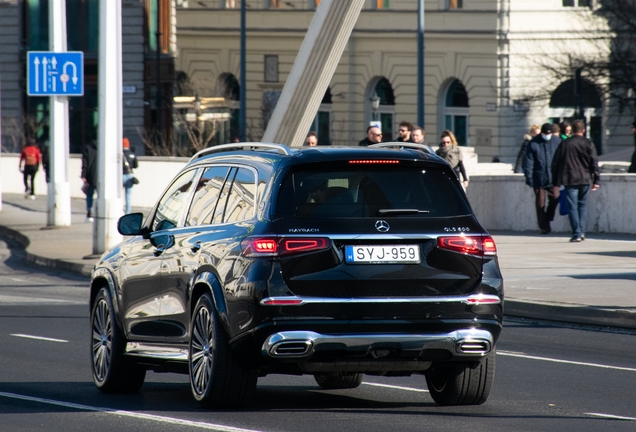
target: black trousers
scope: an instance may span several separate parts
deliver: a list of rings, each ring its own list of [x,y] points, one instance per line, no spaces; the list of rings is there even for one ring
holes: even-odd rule
[[[557,206],[559,201],[560,189],[557,185],[552,187],[544,188],[534,188],[535,196],[535,202],[538,224],[542,233],[547,233],[551,232],[550,222],[554,219]]]
[[[38,169],[38,165],[24,165],[23,179],[25,188],[25,193],[29,193],[33,196],[35,194],[34,187],[34,178],[36,173]]]

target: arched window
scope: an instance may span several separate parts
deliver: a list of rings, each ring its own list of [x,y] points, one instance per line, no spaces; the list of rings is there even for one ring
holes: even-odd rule
[[[395,118],[395,96],[391,85],[387,78],[381,77],[374,82],[369,88],[366,100],[367,112],[370,113],[370,121],[379,122],[383,135],[383,141],[393,141]],[[379,107],[374,111],[371,100],[376,95],[379,100]]]
[[[587,134],[590,140],[594,142],[598,155],[602,154],[603,140],[603,101],[600,92],[594,84],[584,79],[580,81],[580,91],[577,90],[575,79],[570,79],[560,84],[554,91],[551,96],[549,106],[549,114],[550,120],[554,123],[559,123],[565,120],[571,121],[582,116],[587,126]]]
[[[225,73],[219,76],[217,85],[221,96],[225,98],[227,106],[231,109],[231,116],[229,124],[228,141],[232,141],[240,135],[240,85],[236,76],[230,73]]]
[[[443,104],[443,124],[442,129],[447,129],[452,131],[455,135],[459,145],[464,146],[469,145],[469,139],[468,135],[469,127],[469,100],[467,92],[464,85],[457,79],[450,82],[445,92],[442,92]]]
[[[318,145],[331,145],[332,141],[331,134],[332,108],[332,97],[330,88],[328,87],[325,93],[315,118],[312,123],[311,130],[316,132],[318,139]]]

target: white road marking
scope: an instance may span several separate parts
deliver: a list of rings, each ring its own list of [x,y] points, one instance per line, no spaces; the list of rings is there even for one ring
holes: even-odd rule
[[[632,421],[636,421],[636,418],[632,417],[628,417],[612,415],[608,414],[596,413],[586,413],[586,415],[594,416],[599,417],[611,419],[622,420]]]
[[[413,388],[399,386],[389,385],[376,383],[366,382],[361,383],[363,384],[373,386],[389,388],[408,391],[417,392],[429,392],[428,390]]]
[[[191,421],[172,417],[160,416],[131,411],[117,410],[101,407],[96,407],[55,400],[34,397],[10,393],[0,392],[0,397],[3,397],[28,401],[64,407],[73,409],[103,413],[113,415],[133,418],[153,421],[161,423],[180,425],[221,432],[259,432],[251,429],[245,429],[210,423]]]
[[[86,301],[80,301],[57,299],[43,298],[22,296],[4,295],[0,295],[0,303],[5,304],[61,304],[86,304]]]
[[[551,362],[568,364],[586,366],[608,369],[627,371],[632,372],[636,372],[636,368],[621,367],[592,363],[573,361],[557,359],[533,356],[517,353],[502,351],[497,351],[498,355],[514,357],[545,361]]]
[[[25,338],[31,339],[48,341],[55,342],[68,343],[68,341],[66,340],[51,338],[38,336],[22,334],[11,334],[11,336]]]

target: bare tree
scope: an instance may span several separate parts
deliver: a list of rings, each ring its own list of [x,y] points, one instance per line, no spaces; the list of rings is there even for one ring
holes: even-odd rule
[[[554,55],[534,56],[529,59],[549,73],[549,82],[544,83],[539,90],[522,95],[522,99],[529,101],[550,99],[553,90],[567,77],[574,79],[578,73],[583,86],[589,83],[596,87],[602,93],[617,101],[620,110],[628,109],[636,113],[636,2],[632,0],[599,0],[596,4],[596,9],[591,12],[585,11],[580,12],[581,33],[577,43],[582,43],[586,48],[571,48],[564,44],[565,55]],[[579,92],[586,89],[578,88]]]

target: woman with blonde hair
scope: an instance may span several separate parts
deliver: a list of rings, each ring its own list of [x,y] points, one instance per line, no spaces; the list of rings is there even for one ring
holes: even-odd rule
[[[541,127],[538,125],[534,124],[529,128],[529,133],[524,135],[524,140],[521,146],[515,165],[514,169],[514,173],[523,173],[523,162],[527,149],[529,143],[532,138],[540,133]]]
[[[460,179],[460,173],[463,180],[462,184],[466,188],[468,184],[468,179],[463,162],[463,158],[461,150],[457,145],[457,141],[451,130],[444,130],[441,134],[439,148],[435,153],[447,161],[455,173],[458,179]]]

